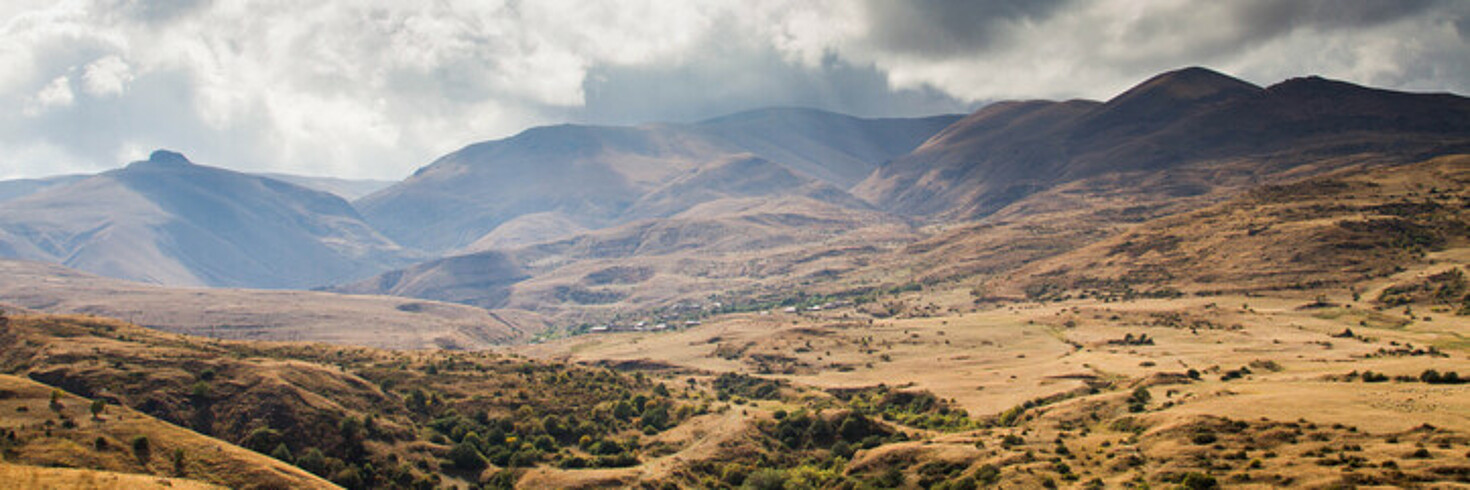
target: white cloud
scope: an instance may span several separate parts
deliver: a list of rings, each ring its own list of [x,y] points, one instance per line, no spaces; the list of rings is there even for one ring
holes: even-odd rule
[[[34,95],[33,102],[25,113],[31,116],[36,116],[49,109],[70,106],[74,103],[75,97],[71,87],[69,77],[61,76],[54,79]]]
[[[1001,98],[1107,97],[1159,71],[1190,65],[1208,65],[1263,84],[1309,72],[1397,89],[1470,91],[1470,62],[1464,58],[1470,3],[1405,0],[1400,2],[1111,0],[913,0],[749,0],[584,2],[575,0],[402,2],[383,0],[308,3],[235,0],[144,2],[108,0],[16,1],[0,7],[0,111],[0,150],[44,145],[6,163],[9,171],[30,174],[49,173],[57,160],[99,169],[119,165],[118,157],[156,146],[180,149],[201,162],[244,169],[397,179],[439,155],[475,141],[507,136],[529,126],[570,120],[600,123],[699,118],[764,104],[802,104],[872,115],[963,110],[974,103]]]
[[[133,76],[130,66],[119,57],[115,55],[110,55],[88,64],[83,71],[83,85],[85,92],[92,96],[103,97],[121,95],[126,88],[127,84],[133,80]]]

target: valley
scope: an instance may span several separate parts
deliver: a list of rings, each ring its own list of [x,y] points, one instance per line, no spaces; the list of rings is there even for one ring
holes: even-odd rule
[[[1002,101],[963,116],[862,118],[808,109],[760,109],[687,124],[545,126],[450,152],[397,183],[252,175],[199,165],[169,150],[103,174],[10,183],[0,213],[0,477],[32,487],[345,488],[1031,488],[1400,487],[1457,488],[1470,483],[1470,100],[1458,95],[1396,92],[1305,76],[1262,87],[1201,67],[1158,74],[1106,101]]]

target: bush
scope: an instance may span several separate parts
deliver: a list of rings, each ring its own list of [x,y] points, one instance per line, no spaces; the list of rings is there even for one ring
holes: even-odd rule
[[[450,462],[457,468],[469,471],[476,471],[484,469],[486,465],[485,457],[471,444],[464,442],[460,442],[453,446],[448,455]]]
[[[781,470],[766,468],[754,471],[747,476],[740,488],[744,489],[759,490],[782,490],[786,482],[786,476]]]
[[[173,466],[174,472],[176,476],[186,476],[186,454],[183,448],[175,448],[171,454],[171,461]]]
[[[1420,381],[1430,384],[1459,384],[1467,382],[1460,378],[1457,372],[1451,371],[1440,373],[1432,368],[1423,372],[1419,377]]]
[[[274,448],[270,454],[270,456],[276,459],[287,463],[291,463],[294,461],[294,457],[285,443],[280,443]]]
[[[1207,474],[1196,472],[1185,473],[1180,482],[1182,488],[1193,490],[1206,490],[1218,488],[1219,484],[1215,478]]]
[[[134,454],[140,461],[147,462],[151,456],[151,443],[148,437],[139,435],[133,438],[131,442],[131,447]]]

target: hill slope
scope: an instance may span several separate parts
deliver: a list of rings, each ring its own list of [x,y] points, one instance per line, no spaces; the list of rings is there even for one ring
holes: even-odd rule
[[[1092,244],[1020,268],[996,283],[995,293],[1053,298],[1068,294],[1107,296],[1163,291],[1208,294],[1286,290],[1343,291],[1425,261],[1426,254],[1466,248],[1470,243],[1470,218],[1464,205],[1470,201],[1470,155],[1449,155],[1418,163],[1346,172],[1284,184],[1259,187],[1229,201],[1187,213],[1155,219]]]
[[[177,153],[157,151],[148,160],[8,202],[0,204],[0,256],[51,262],[112,277],[171,285],[241,286],[274,288],[305,287],[365,276],[406,261],[405,252],[364,223],[348,203],[333,195],[274,180],[193,164]]]
[[[1378,90],[1317,78],[1292,79],[1264,89],[1202,68],[1191,68],[1159,75],[1105,103],[1082,101],[1054,102],[1043,101],[999,103],[979,110],[936,135],[910,154],[880,168],[852,191],[882,208],[911,215],[971,218],[988,215],[1026,196],[1068,182],[1110,174],[1137,175],[1208,166],[1219,162],[1253,160],[1255,178],[1286,174],[1302,164],[1348,155],[1371,155],[1386,163],[1401,163],[1470,146],[1470,99],[1449,94],[1413,94]]]
[[[761,290],[830,276],[855,268],[863,256],[875,254],[911,240],[913,231],[905,222],[871,209],[845,207],[799,195],[725,198],[704,202],[671,217],[638,221],[510,250],[495,250],[443,258],[387,273],[375,278],[332,288],[336,292],[403,295],[463,303],[489,308],[510,307],[552,315],[568,314],[573,318],[585,318],[582,314],[670,306],[679,302],[705,302],[710,295],[725,295],[737,290]]]
[[[72,183],[87,177],[86,175],[64,175],[54,177],[34,179],[24,179],[0,180],[0,202],[9,201],[30,195],[52,187]]]
[[[0,426],[7,427],[6,464],[0,464],[0,475],[11,488],[134,488],[140,484],[163,481],[158,487],[188,486],[214,488],[197,482],[205,482],[229,488],[255,487],[336,488],[333,484],[290,465],[258,453],[169,424],[123,406],[107,405],[99,416],[93,417],[88,412],[92,400],[58,392],[52,402],[55,388],[27,379],[0,373]],[[37,466],[81,468],[104,471],[52,473],[30,469]],[[146,450],[135,449],[136,438],[147,439]],[[179,477],[189,479],[171,481],[158,477]],[[147,479],[131,475],[157,475]],[[175,451],[183,457],[175,460]]]

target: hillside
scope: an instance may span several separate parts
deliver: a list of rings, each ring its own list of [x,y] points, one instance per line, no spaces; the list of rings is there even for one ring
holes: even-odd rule
[[[373,279],[333,288],[337,292],[364,294],[390,294],[464,303],[482,307],[526,309],[544,314],[561,323],[599,320],[616,311],[642,310],[708,302],[709,295],[751,294],[768,290],[787,290],[800,281],[822,280],[857,267],[863,259],[912,240],[912,230],[905,222],[869,209],[843,207],[807,197],[726,197],[706,202],[667,218],[643,220],[511,250],[499,250],[449,257],[386,273]]]
[[[881,163],[910,150],[954,118],[946,117],[869,120],[812,110],[772,109],[733,115],[695,124],[666,124],[623,127],[565,125],[534,128],[504,140],[477,143],[440,158],[402,182],[356,202],[369,221],[388,236],[404,244],[435,252],[463,248],[519,216],[554,212],[583,227],[596,229],[647,216],[642,213],[626,213],[640,198],[696,170],[745,153],[782,165],[788,170],[844,189]]]
[[[406,262],[411,256],[368,226],[347,202],[333,195],[274,180],[194,164],[175,152],[157,151],[148,160],[0,204],[0,256],[50,262],[106,276],[167,285],[299,288],[363,277]]]
[[[84,175],[66,175],[47,178],[0,180],[0,203],[24,197],[52,187],[69,184],[87,177]]]
[[[93,431],[147,426],[151,450],[185,446],[185,476],[219,482],[222,465],[194,466],[215,454],[177,441],[172,435],[193,433],[150,421],[153,416],[293,463],[350,488],[483,484],[494,487],[678,485],[720,488],[802,481],[815,486],[1050,485],[1165,485],[1204,478],[1237,484],[1322,486],[1342,483],[1404,485],[1462,482],[1466,429],[1464,385],[1421,382],[1418,372],[1465,372],[1460,346],[1424,351],[1458,323],[1414,322],[1406,328],[1367,328],[1375,338],[1334,341],[1335,349],[1321,346],[1350,319],[1294,309],[1289,302],[1257,298],[1249,310],[1225,311],[1201,302],[1088,305],[1079,303],[969,315],[900,318],[868,323],[851,307],[817,313],[731,316],[680,332],[601,334],[530,348],[537,356],[576,357],[588,365],[530,360],[491,353],[393,352],[316,345],[221,341],[166,334],[100,318],[10,315],[1,326],[0,370],[106,402],[99,423],[80,415],[43,433],[0,434],[9,461],[44,461],[57,455],[40,449],[57,438],[91,438],[67,449],[77,467],[141,473],[127,445],[95,449]],[[47,387],[8,390],[0,406],[20,397],[37,406],[19,414],[49,416]],[[61,414],[79,410],[86,401],[63,393]],[[1123,346],[1114,342],[1123,332],[1149,342]],[[1398,377],[1389,383],[1358,380],[1376,372]],[[1351,410],[1322,409],[1320,402],[1353,405]],[[1409,400],[1356,406],[1362,399],[1397,400]],[[1407,355],[1380,354],[1409,344]],[[1194,326],[1161,322],[1177,315]],[[197,443],[227,445],[195,435]],[[153,463],[173,463],[153,452]]]
[[[1203,170],[1219,164],[1247,160],[1254,163],[1248,174],[1258,181],[1291,174],[1302,166],[1357,155],[1383,163],[1403,163],[1465,147],[1470,141],[1470,99],[1448,94],[1413,94],[1373,89],[1313,77],[1291,79],[1264,89],[1199,67],[1161,74],[1104,103],[1085,101],[1054,101],[1007,102],[987,106],[940,132],[911,153],[881,167],[852,191],[884,209],[910,215],[965,219],[985,216],[1032,194],[1070,182],[1112,174],[1145,178],[1150,175]],[[1104,189],[1113,192],[1149,192],[1124,184]],[[1211,192],[1212,185],[1197,192]]]
[[[429,301],[377,296],[342,295],[318,292],[229,289],[173,288],[105,278],[48,264],[0,259],[0,304],[58,314],[88,314],[128,319],[139,324],[171,332],[227,339],[274,341],[310,341],[404,349],[443,348],[481,349],[514,341],[538,330],[541,323],[532,315],[510,311],[490,312],[473,307]]]
[[[1465,249],[1470,242],[1470,217],[1464,213],[1470,198],[1470,156],[1452,155],[1412,164],[1345,172],[1289,183],[1259,187],[1227,202],[1186,213],[1145,222],[1135,228],[1078,249],[1050,257],[1010,273],[992,286],[991,294],[1038,297],[1074,294],[1114,297],[1123,294],[1216,294],[1223,292],[1290,290],[1343,291],[1362,287],[1359,283],[1393,275],[1412,265],[1425,263],[1427,254]]]
[[[670,450],[662,432],[710,411],[711,399],[692,386],[667,384],[606,369],[534,362],[493,353],[397,352],[307,344],[232,342],[162,333],[107,319],[75,316],[0,315],[0,342],[12,347],[0,352],[0,371],[28,378],[85,397],[106,400],[102,423],[82,420],[84,401],[67,394],[59,401],[78,427],[31,424],[14,433],[6,423],[0,437],[8,461],[32,462],[65,461],[78,467],[138,473],[167,468],[174,447],[185,447],[186,474],[217,482],[206,469],[198,448],[207,438],[153,420],[121,406],[288,462],[349,488],[401,486],[414,488],[513,481],[528,468],[554,466],[573,468],[625,468]],[[38,404],[19,416],[52,417],[56,412],[44,407],[50,388],[19,380],[35,388],[1,391],[0,403],[13,418],[12,403]],[[128,452],[131,442],[110,441],[99,450],[90,438],[96,430],[112,430],[129,441],[144,423],[155,453],[145,468]],[[246,478],[245,468],[211,465],[208,470]],[[304,476],[301,471],[273,461],[265,466]],[[45,449],[58,444],[68,448],[67,456]],[[262,456],[230,448],[259,462]],[[175,439],[191,434],[195,443]],[[225,482],[238,488],[240,479]]]
[[[89,412],[94,400],[66,393],[46,385],[11,375],[0,375],[0,426],[4,432],[5,463],[0,463],[0,477],[9,484],[28,488],[114,488],[147,485],[178,488],[240,488],[250,486],[304,488],[336,488],[333,484],[280,461],[161,421],[126,407],[104,402],[101,412],[94,416]],[[57,467],[90,469],[99,471],[57,471]],[[143,479],[135,475],[154,475]]]

